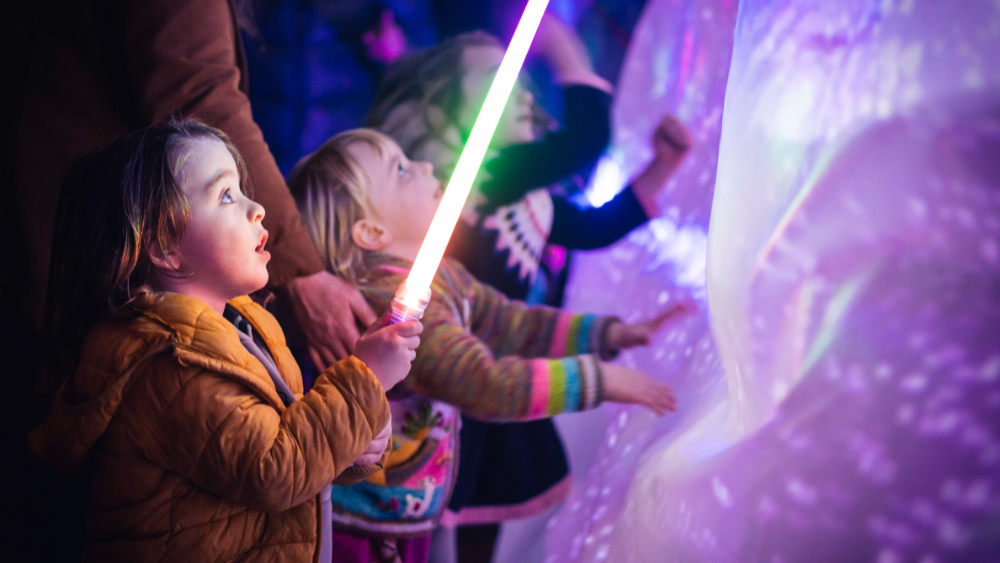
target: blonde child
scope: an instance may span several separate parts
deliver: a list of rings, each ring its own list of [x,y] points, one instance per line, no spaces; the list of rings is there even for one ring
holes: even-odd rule
[[[304,395],[300,374],[274,318],[246,295],[263,288],[268,281],[264,209],[247,197],[244,166],[226,135],[197,121],[171,121],[134,132],[75,164],[63,184],[51,269],[46,327],[54,346],[50,369],[69,376],[59,390],[48,421],[28,436],[33,451],[62,473],[87,468],[93,477],[84,561],[331,561],[329,493],[332,482],[355,482],[383,468],[391,416],[384,392],[406,375],[418,341],[419,323],[372,327],[357,343],[355,354],[329,367]]]
[[[580,207],[566,194],[582,183],[575,173],[593,164],[606,149],[610,136],[611,84],[595,74],[582,42],[573,29],[546,13],[531,47],[548,65],[563,95],[563,118],[555,125],[528,90],[517,84],[504,109],[485,160],[445,255],[458,260],[476,279],[497,289],[510,299],[559,305],[571,250],[603,249],[662,212],[658,204],[659,194],[692,145],[684,126],[672,116],[663,117],[653,137],[654,159],[618,195],[600,207]],[[496,553],[518,563],[541,563],[545,557],[541,549],[525,553],[542,540],[538,531],[568,494],[571,480],[562,442],[551,420],[496,424],[469,418],[462,424],[461,464],[445,521],[451,526],[503,523]],[[409,158],[433,163],[436,175],[445,182],[450,177],[505,51],[502,43],[484,32],[472,32],[447,39],[433,47],[404,56],[385,73],[367,123],[394,138]],[[483,528],[474,534],[476,547],[484,550],[490,531]],[[447,546],[452,531],[444,529],[435,541]]]
[[[344,562],[393,561],[426,562],[431,534],[447,502],[456,476],[459,411],[484,420],[511,421],[536,419],[593,408],[605,400],[643,405],[661,415],[676,408],[670,388],[633,369],[604,363],[620,349],[647,343],[652,332],[679,308],[644,323],[628,325],[611,318],[563,313],[547,307],[528,307],[475,280],[456,260],[444,259],[434,280],[431,301],[423,317],[425,332],[409,378],[389,396],[393,419],[393,448],[384,470],[353,486],[333,489],[335,541]],[[437,208],[442,190],[430,164],[409,161],[394,140],[376,131],[360,129],[339,134],[297,164],[289,182],[304,221],[330,271],[356,284],[377,313],[386,311],[398,285],[404,280]]]

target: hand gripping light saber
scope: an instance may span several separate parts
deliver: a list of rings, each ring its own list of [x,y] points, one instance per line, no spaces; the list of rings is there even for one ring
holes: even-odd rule
[[[392,324],[421,318],[430,300],[430,286],[482,162],[510,94],[549,0],[529,0],[486,97],[483,107],[474,124],[467,143],[463,150],[424,240],[417,255],[409,275],[399,287],[391,304],[390,320]]]

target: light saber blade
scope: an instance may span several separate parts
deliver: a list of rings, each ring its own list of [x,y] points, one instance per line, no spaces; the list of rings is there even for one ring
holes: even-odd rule
[[[430,298],[430,286],[483,160],[506,103],[510,95],[549,0],[529,0],[501,63],[444,194],[409,274],[397,291],[392,304],[391,323],[420,318]]]

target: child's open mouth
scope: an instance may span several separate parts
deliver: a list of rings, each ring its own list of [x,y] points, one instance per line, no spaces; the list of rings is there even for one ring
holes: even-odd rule
[[[266,251],[264,250],[266,242],[268,238],[268,233],[265,231],[260,241],[255,250],[255,253],[262,254]]]

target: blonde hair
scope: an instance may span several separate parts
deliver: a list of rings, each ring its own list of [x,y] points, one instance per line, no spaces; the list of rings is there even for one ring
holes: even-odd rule
[[[352,226],[373,213],[369,200],[370,178],[362,166],[348,151],[349,146],[361,143],[371,146],[380,154],[395,142],[387,135],[371,129],[354,129],[339,134],[330,139],[314,152],[304,157],[295,165],[288,182],[304,224],[322,259],[327,270],[355,286],[363,267],[364,250],[355,244],[352,237]]]

